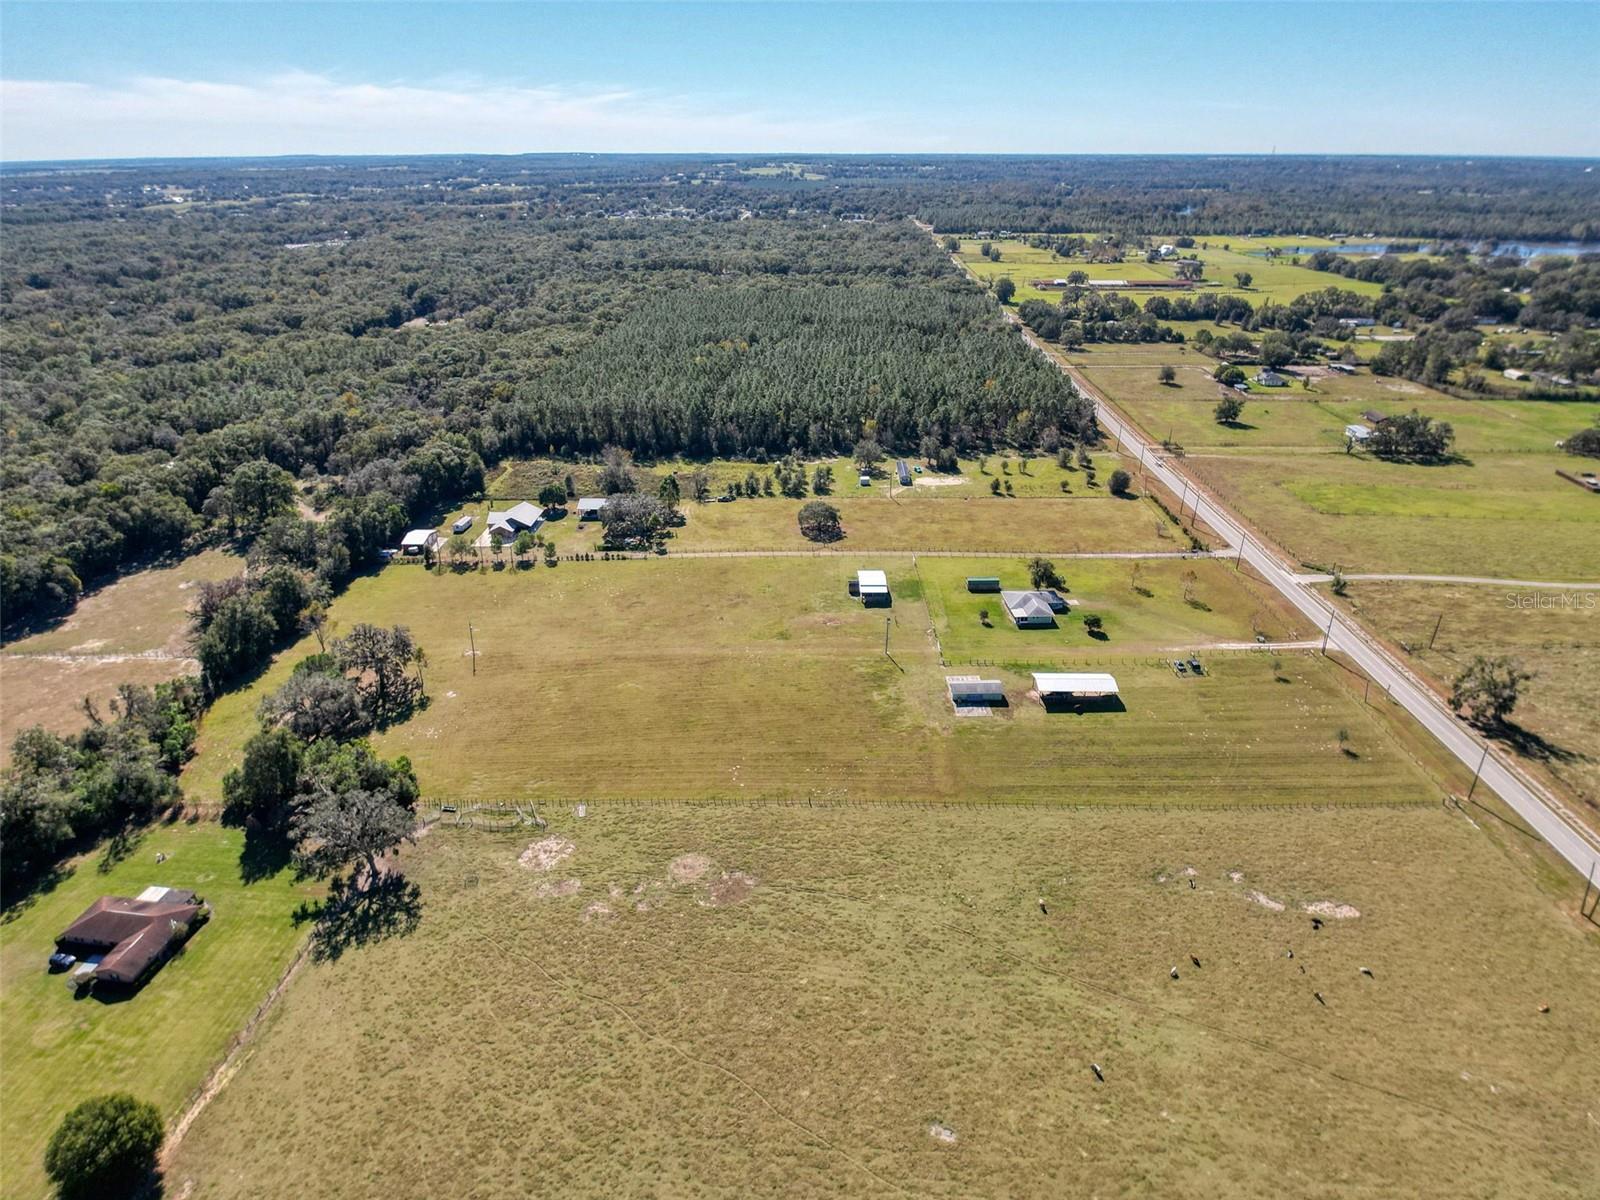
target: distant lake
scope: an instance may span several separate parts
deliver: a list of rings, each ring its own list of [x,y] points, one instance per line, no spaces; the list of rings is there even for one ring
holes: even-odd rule
[[[1600,243],[1568,241],[1543,243],[1525,242],[1480,242],[1467,245],[1472,254],[1492,257],[1510,255],[1525,259],[1541,256],[1577,256],[1583,254],[1600,254]],[[1436,249],[1428,243],[1398,240],[1393,242],[1348,242],[1326,246],[1295,246],[1279,248],[1279,255],[1306,256],[1323,251],[1337,254],[1367,256],[1387,254],[1392,245],[1407,253],[1443,253],[1459,243],[1443,243]],[[1256,257],[1267,257],[1265,249],[1247,252]]]

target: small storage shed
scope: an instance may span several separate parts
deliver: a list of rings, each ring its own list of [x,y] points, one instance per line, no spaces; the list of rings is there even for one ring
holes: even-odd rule
[[[999,593],[1001,589],[1001,583],[998,577],[968,577],[966,581],[968,593]]]
[[[401,549],[406,556],[417,556],[437,548],[442,539],[435,529],[413,529],[406,533],[401,540]]]
[[[858,570],[856,578],[856,593],[864,605],[885,604],[890,601],[890,591],[884,570]]]
[[[601,513],[608,503],[607,497],[587,497],[578,499],[577,509],[580,521],[586,520],[599,519]]]
[[[868,473],[864,472],[859,475],[858,483],[862,487],[868,487],[872,486],[872,476]]]
[[[1003,704],[1005,700],[1004,688],[1000,681],[983,679],[973,676],[945,677],[952,704],[957,707],[989,706]]]
[[[1344,430],[1347,439],[1354,442],[1364,442],[1370,438],[1373,431],[1365,425],[1354,423],[1345,425]]]
[[[912,482],[909,466],[905,460],[898,460],[896,465],[898,480],[901,486],[910,486]]]

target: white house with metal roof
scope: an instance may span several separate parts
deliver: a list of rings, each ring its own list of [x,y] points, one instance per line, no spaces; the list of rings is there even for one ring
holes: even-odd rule
[[[1056,622],[1052,605],[1040,591],[1005,590],[1001,592],[1002,602],[1017,628],[1041,628],[1054,626]]]

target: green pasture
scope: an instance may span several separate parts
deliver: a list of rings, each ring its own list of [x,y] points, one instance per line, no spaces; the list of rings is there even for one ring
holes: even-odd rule
[[[1242,296],[1258,306],[1267,301],[1285,304],[1301,294],[1334,286],[1363,295],[1381,295],[1381,284],[1345,278],[1300,265],[1288,254],[1272,260],[1261,255],[1270,246],[1333,244],[1323,239],[1262,239],[1213,237],[1197,239],[1196,247],[1178,252],[1185,257],[1196,257],[1205,264],[1204,281],[1195,291],[1213,290]],[[1064,278],[1073,271],[1082,271],[1092,279],[1154,280],[1175,278],[1175,268],[1170,262],[1148,263],[1140,254],[1120,263],[1087,263],[1080,259],[1059,257],[1051,251],[1034,248],[1017,239],[988,239],[1002,254],[997,263],[978,253],[984,239],[962,238],[958,253],[963,264],[985,283],[1009,274],[1018,287],[1014,303],[1030,299],[1059,300],[1060,291],[1034,288],[1033,280]],[[1135,289],[1124,292],[1140,304],[1155,292]],[[1238,287],[1234,276],[1243,271],[1253,276],[1249,288]],[[1153,237],[1156,244],[1173,239]]]
[[[1454,427],[1458,453],[1473,458],[1502,453],[1539,454],[1600,418],[1600,403],[1490,399],[1459,399],[1409,381],[1363,373],[1353,376],[1326,375],[1278,389],[1254,388],[1237,425],[1218,425],[1212,411],[1225,390],[1210,377],[1216,362],[1190,349],[1161,347],[1138,355],[1121,355],[1112,360],[1073,355],[1092,383],[1153,437],[1173,440],[1187,449],[1234,450],[1241,452],[1344,451],[1346,424],[1363,422],[1367,409],[1393,415],[1414,409]],[[1162,384],[1157,376],[1161,365],[1174,365],[1178,376],[1173,385]]]
[[[247,885],[240,879],[241,832],[207,822],[162,825],[147,832],[120,862],[111,863],[92,853],[68,864],[66,878],[27,905],[9,911],[0,926],[0,1056],[4,1059],[5,1101],[0,1117],[0,1152],[5,1196],[18,1200],[42,1197],[48,1192],[41,1164],[45,1143],[64,1113],[84,1098],[123,1089],[158,1105],[167,1121],[173,1121],[290,962],[303,933],[290,918],[296,907],[316,894],[310,886],[296,886],[288,872]],[[55,936],[100,895],[135,895],[151,884],[193,889],[211,903],[215,915],[143,988],[125,999],[73,998],[61,976],[45,971]]]
[[[1207,679],[1178,679],[1154,653],[1119,653],[1118,636],[1140,646],[1157,641],[1162,607],[1175,612],[1171,582],[1152,570],[1154,601],[1106,595],[1112,638],[1102,645],[1076,639],[1075,655],[1008,654],[1009,707],[986,719],[956,717],[948,701],[922,570],[947,578],[930,559],[827,558],[665,559],[564,564],[555,569],[434,575],[415,567],[358,580],[334,605],[333,619],[407,625],[428,654],[428,707],[376,739],[384,753],[407,753],[431,796],[547,800],[572,798],[1013,799],[1068,803],[1336,803],[1428,797],[1434,789],[1377,710],[1364,708],[1336,667],[1311,654],[1211,654]],[[184,776],[185,790],[201,801],[213,796],[252,728],[259,696],[280,683],[313,640],[285,654],[253,687],[221,698],[201,727],[199,756]],[[1047,713],[1027,695],[1034,664],[1113,670],[1122,685],[1125,712]],[[1199,632],[1250,635],[1250,603],[1209,567],[1195,593],[1214,613],[1186,608],[1173,633],[1185,645]],[[895,599],[891,609],[863,608],[846,590],[858,567],[887,569]],[[1360,755],[1341,754],[1334,734],[1350,731]]]
[[[1296,458],[1188,455],[1184,466],[1298,560],[1326,568],[1339,564],[1345,571],[1480,575],[1511,578],[1592,580],[1600,577],[1600,505],[1594,496],[1556,476],[1555,469],[1572,467],[1571,457],[1555,453],[1486,455],[1462,465],[1408,466],[1340,453]]]

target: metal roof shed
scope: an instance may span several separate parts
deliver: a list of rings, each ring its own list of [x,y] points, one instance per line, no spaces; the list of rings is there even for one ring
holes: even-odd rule
[[[885,572],[881,570],[858,570],[857,575],[857,586],[858,594],[864,599],[870,596],[881,596],[885,597],[889,595],[889,589]]]
[[[990,705],[1003,703],[1005,698],[1003,685],[1000,681],[982,679],[975,676],[945,677],[952,702],[957,706]]]
[[[1116,679],[1108,673],[1079,673],[1035,672],[1033,676],[1035,688],[1041,697],[1056,695],[1069,695],[1081,697],[1099,697],[1119,695]]]

